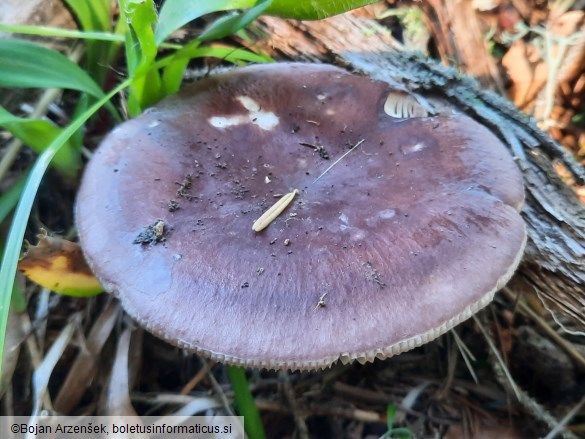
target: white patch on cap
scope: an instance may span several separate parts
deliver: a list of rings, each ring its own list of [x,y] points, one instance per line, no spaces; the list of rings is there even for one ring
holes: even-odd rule
[[[373,227],[377,226],[380,222],[380,220],[388,220],[394,218],[396,214],[396,210],[390,208],[383,210],[379,211],[377,215],[373,217],[370,217],[366,219],[366,224],[371,227]]]
[[[238,115],[226,117],[222,116],[214,116],[208,119],[209,123],[216,128],[223,129],[230,126],[234,126],[251,123],[256,125],[263,130],[270,130],[279,124],[279,118],[274,113],[262,111],[261,106],[251,98],[247,96],[240,96],[235,97],[248,112],[248,115]]]
[[[249,97],[247,96],[239,96],[236,98],[249,112],[254,113],[260,112],[261,108],[259,104]]]
[[[400,148],[402,153],[406,155],[407,154],[415,153],[421,151],[427,147],[427,145],[423,142],[418,142],[414,144],[407,146],[401,146]]]
[[[394,217],[396,213],[397,212],[393,209],[386,209],[379,212],[379,217],[383,219],[390,219]]]
[[[249,123],[247,116],[237,116],[227,117],[215,116],[208,119],[209,123],[214,127],[222,129],[230,126],[239,125],[243,123]]]
[[[339,215],[339,219],[343,224],[340,225],[340,230],[342,231],[346,230],[350,228],[349,224],[349,220],[348,216],[344,213],[342,213]]]

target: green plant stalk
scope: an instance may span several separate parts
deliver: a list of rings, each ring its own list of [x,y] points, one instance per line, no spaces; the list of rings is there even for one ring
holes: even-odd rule
[[[106,42],[124,43],[125,40],[124,35],[116,33],[89,31],[84,31],[45,26],[23,25],[0,24],[0,31],[5,32],[39,36],[44,36],[66,38],[85,40],[108,41]],[[184,47],[180,44],[168,43],[163,43],[158,47],[168,49],[180,49]]]
[[[0,358],[3,358],[4,342],[11,296],[13,289],[18,259],[28,221],[37,191],[44,175],[53,157],[74,133],[93,115],[113,97],[131,83],[131,79],[127,79],[94,104],[66,128],[37,159],[31,170],[29,177],[25,185],[22,196],[17,206],[4,251],[0,271]],[[0,377],[2,372],[2,367],[0,363]]]
[[[119,35],[107,32],[93,31],[84,31],[45,26],[23,25],[0,24],[0,31],[5,32],[16,33],[39,36],[44,36],[79,39],[86,39],[98,41],[121,42],[125,41],[123,35]]]
[[[249,439],[265,439],[265,433],[259,412],[256,406],[255,401],[249,389],[249,385],[245,375],[245,369],[235,366],[228,366],[227,370],[234,392],[239,414],[244,417],[244,428]]]
[[[178,52],[160,59],[152,65],[152,69],[160,69],[166,67],[176,60],[185,58],[188,59],[207,57],[220,59],[231,62],[235,64],[239,61],[244,61],[260,63],[265,63],[274,62],[270,57],[255,54],[244,49],[235,49],[227,47],[202,47],[190,48],[187,46],[184,47],[188,50]]]
[[[151,68],[158,54],[158,47],[155,42],[153,29],[158,18],[153,0],[146,0],[139,2],[132,0],[120,0],[121,19],[127,23],[128,27],[125,33],[125,44],[126,64],[129,76],[134,77],[127,98],[128,112],[134,118],[148,107],[156,103],[163,97],[161,93],[161,80],[159,71]]]

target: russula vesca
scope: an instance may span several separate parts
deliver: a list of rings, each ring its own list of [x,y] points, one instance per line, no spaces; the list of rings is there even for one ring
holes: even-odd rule
[[[360,77],[329,65],[273,64],[238,69],[201,80],[113,130],[96,151],[85,172],[76,207],[80,241],[90,265],[107,290],[119,297],[128,313],[149,330],[172,343],[220,361],[240,365],[281,369],[310,369],[326,367],[338,360],[370,361],[394,355],[434,339],[485,306],[512,275],[521,258],[526,237],[524,224],[518,212],[524,197],[522,178],[507,150],[491,132],[462,114],[404,118],[390,117],[388,97],[397,94],[388,84]],[[299,192],[289,205],[259,233],[251,225],[282,196],[298,188]]]

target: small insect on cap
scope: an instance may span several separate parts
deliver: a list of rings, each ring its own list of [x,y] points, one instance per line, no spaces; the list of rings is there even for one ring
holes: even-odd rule
[[[521,257],[525,242],[525,226],[518,212],[524,197],[522,178],[505,147],[485,128],[462,114],[432,115],[415,99],[387,84],[324,65],[274,64],[241,68],[202,80],[116,128],[96,151],[84,174],[76,210],[80,240],[89,263],[106,289],[119,297],[126,311],[150,331],[172,343],[219,361],[238,365],[279,369],[318,369],[339,361],[369,361],[394,355],[434,339],[485,306],[512,275]]]

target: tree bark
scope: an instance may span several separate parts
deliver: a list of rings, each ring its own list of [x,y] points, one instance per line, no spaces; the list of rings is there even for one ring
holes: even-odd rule
[[[356,73],[366,75],[429,98],[439,98],[471,116],[494,131],[508,147],[524,176],[526,192],[526,200],[522,213],[527,225],[528,242],[524,258],[514,279],[536,291],[545,306],[567,331],[585,333],[585,209],[572,190],[563,183],[554,168],[552,163],[562,163],[580,185],[585,182],[585,171],[570,154],[535,126],[534,122],[503,97],[481,88],[477,81],[416,54],[403,52],[385,29],[371,19],[354,12],[321,21],[303,22],[267,17],[260,19],[257,27],[268,35],[257,43],[266,52],[279,58],[336,64]]]

